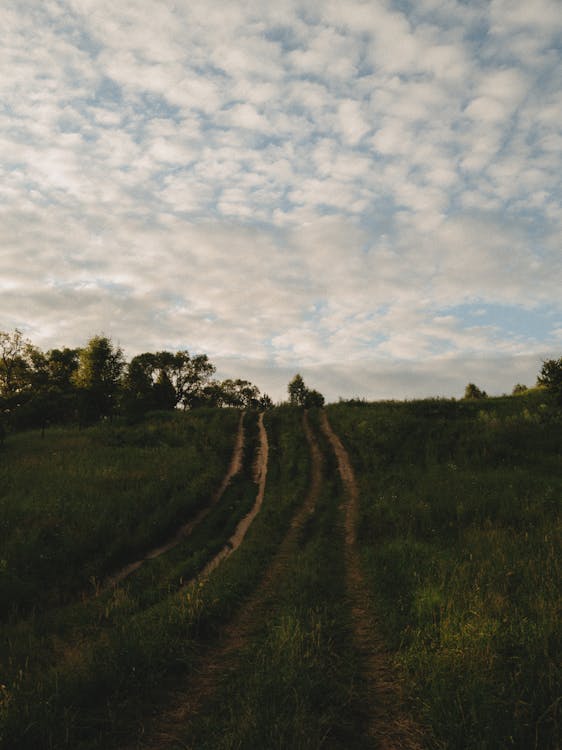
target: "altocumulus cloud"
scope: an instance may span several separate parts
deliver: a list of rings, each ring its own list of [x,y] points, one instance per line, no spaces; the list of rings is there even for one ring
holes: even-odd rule
[[[459,394],[469,378],[492,392],[508,391],[516,380],[533,381],[543,356],[559,356],[562,346],[561,259],[562,89],[562,7],[557,0],[464,2],[452,0],[227,2],[124,0],[6,0],[0,10],[0,170],[1,257],[0,329],[19,327],[40,346],[79,345],[102,330],[132,354],[157,348],[203,350],[220,366],[221,374],[251,377],[278,399],[296,369],[329,396],[393,397]]]

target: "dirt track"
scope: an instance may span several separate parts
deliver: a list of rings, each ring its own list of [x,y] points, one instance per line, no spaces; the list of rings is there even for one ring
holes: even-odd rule
[[[241,471],[244,445],[244,411],[240,416],[237,435],[230,464],[220,486],[207,505],[198,512],[195,517],[178,529],[170,539],[163,544],[150,550],[144,557],[125,566],[106,579],[99,591],[114,587],[141,567],[145,561],[159,557],[175,547],[184,539],[191,534],[193,530],[209,513],[213,506],[218,503],[233,477]]]
[[[135,750],[161,750],[174,744],[187,747],[178,737],[182,728],[189,724],[190,720],[203,710],[206,703],[216,691],[220,677],[226,671],[234,667],[240,650],[249,642],[251,637],[263,624],[270,613],[276,590],[276,585],[289,561],[300,532],[308,517],[314,512],[321,486],[322,476],[322,456],[305,414],[303,418],[303,425],[311,453],[311,482],[305,501],[295,514],[288,531],[257,589],[225,630],[219,643],[207,652],[198,667],[197,675],[190,680],[187,690],[175,696],[174,705],[158,720],[158,727],[134,746]],[[260,419],[260,434],[265,441],[266,451],[261,450],[256,465],[256,480],[260,482],[258,494],[264,495],[267,472],[267,437],[262,417]]]
[[[359,508],[359,494],[357,482],[348,454],[338,436],[334,432],[323,410],[321,418],[321,426],[335,453],[340,474],[347,498],[345,506],[345,549],[346,583],[351,606],[355,645],[362,659],[365,678],[368,686],[370,711],[368,732],[378,750],[419,750],[423,747],[421,730],[411,718],[405,713],[400,685],[394,673],[377,628],[376,618],[369,603],[369,593],[363,577],[357,543],[357,532]]]
[[[262,505],[265,492],[269,448],[267,434],[263,422],[263,411],[259,416],[258,422],[260,438],[260,444],[254,467],[254,481],[259,485],[255,503],[250,511],[238,524],[234,533],[222,549],[203,569],[194,580],[204,581],[220,564],[227,557],[240,546],[248,530]]]

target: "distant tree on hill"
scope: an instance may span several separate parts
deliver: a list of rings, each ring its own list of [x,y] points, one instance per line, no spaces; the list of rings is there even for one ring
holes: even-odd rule
[[[265,410],[269,409],[273,407],[273,402],[268,394],[264,393],[260,397],[258,401],[258,408],[261,410]]]
[[[304,406],[307,389],[305,385],[304,380],[301,375],[297,373],[288,384],[289,403],[294,406]]]
[[[176,405],[180,405],[185,409],[193,408],[202,404],[205,399],[205,389],[216,369],[205,354],[191,356],[186,349],[175,353],[165,351],[157,352],[155,356],[159,373],[165,373],[175,391]]]
[[[311,408],[316,407],[320,408],[324,406],[325,401],[324,397],[321,393],[316,390],[311,390],[307,389],[305,396],[304,403],[305,408]]]
[[[233,379],[226,379],[219,384],[220,399],[221,405],[244,409],[249,408],[257,408],[259,399],[259,389],[249,381],[241,379],[231,380]]]
[[[537,385],[545,387],[554,395],[558,403],[562,404],[562,357],[557,360],[553,359],[544,361],[540,372],[537,379]]]
[[[513,395],[520,395],[526,392],[527,392],[528,388],[527,386],[523,384],[518,383],[513,387],[512,394]]]
[[[464,395],[464,399],[469,400],[478,399],[482,399],[487,398],[487,393],[479,388],[473,383],[468,383],[465,389]]]
[[[288,385],[289,401],[290,405],[308,408],[317,407],[322,407],[324,404],[324,398],[322,394],[315,390],[308,389],[305,384],[301,374],[296,374]]]

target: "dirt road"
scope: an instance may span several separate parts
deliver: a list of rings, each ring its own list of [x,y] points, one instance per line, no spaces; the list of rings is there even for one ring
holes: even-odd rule
[[[376,617],[370,602],[370,595],[363,576],[357,542],[357,532],[359,512],[359,490],[353,469],[347,452],[330,425],[327,415],[323,410],[321,417],[321,426],[335,453],[339,471],[346,495],[345,512],[345,550],[346,584],[351,606],[355,645],[362,659],[364,675],[368,686],[370,714],[368,731],[378,750],[419,750],[423,747],[421,730],[405,710],[401,687],[378,631]]]
[[[217,689],[221,676],[227,671],[235,668],[240,650],[249,643],[252,637],[271,614],[271,608],[274,604],[277,584],[290,560],[301,530],[309,516],[314,512],[321,488],[322,476],[322,456],[305,414],[303,418],[303,425],[311,455],[311,483],[304,502],[294,515],[289,528],[271,563],[266,570],[261,582],[244,606],[225,628],[218,644],[208,650],[198,666],[197,673],[182,692],[173,697],[173,705],[161,716],[152,731],[127,750],[161,750],[172,745],[189,747],[180,738],[184,736],[191,720],[202,711]],[[259,483],[260,507],[263,500],[267,474],[267,436],[262,418],[260,418],[260,433],[262,437],[262,444],[256,465],[255,478]]]

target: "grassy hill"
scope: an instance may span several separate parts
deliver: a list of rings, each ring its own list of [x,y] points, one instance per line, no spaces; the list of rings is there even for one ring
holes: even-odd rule
[[[242,424],[235,409],[207,409],[178,414],[151,414],[140,424],[105,423],[85,430],[62,428],[9,435],[0,453],[0,745],[4,750],[52,748],[173,747],[222,748],[366,748],[381,740],[380,696],[357,639],[357,591],[361,591],[374,644],[399,689],[399,712],[411,725],[411,748],[557,748],[560,743],[562,415],[541,390],[513,397],[472,401],[350,402],[330,405],[324,411],[350,458],[359,491],[354,534],[346,533],[347,485],[341,481],[335,455],[323,431],[320,411],[277,406],[264,415],[269,451],[264,503],[239,548],[229,555],[237,525],[254,504],[258,488],[254,467],[261,445],[256,413],[246,412]],[[245,441],[240,468],[223,492],[217,493],[232,457],[240,428]],[[360,562],[363,588],[349,592],[351,550]],[[218,552],[226,558],[207,578],[195,579]],[[161,555],[158,551],[185,523],[189,530]],[[110,586],[114,574],[136,560],[139,566]]]

